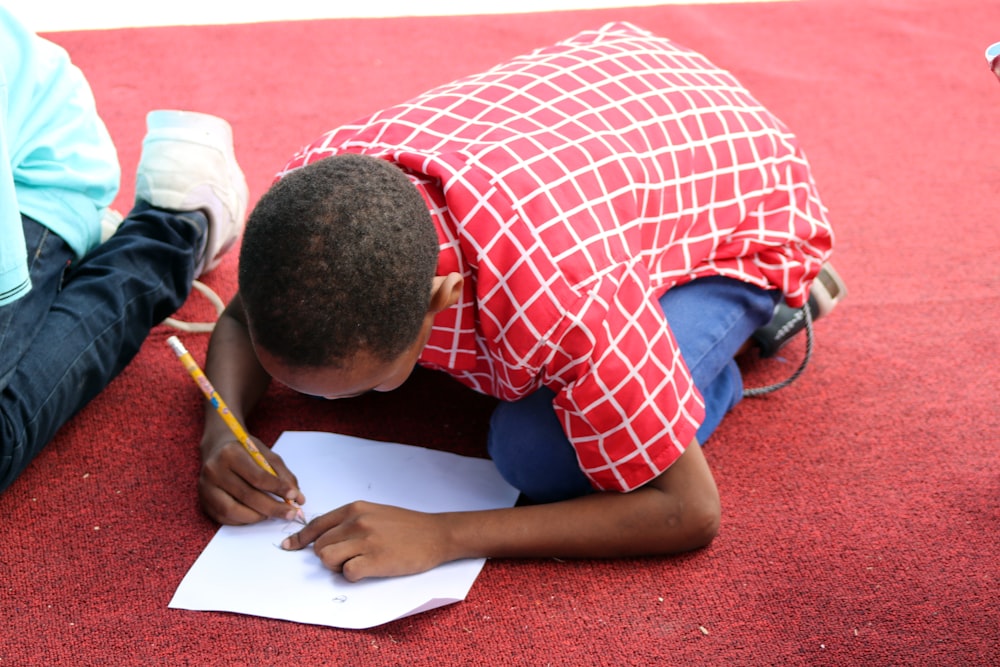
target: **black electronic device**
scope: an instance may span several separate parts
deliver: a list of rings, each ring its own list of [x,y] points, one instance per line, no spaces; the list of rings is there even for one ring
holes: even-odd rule
[[[762,357],[772,357],[798,333],[806,327],[806,318],[805,307],[796,309],[789,306],[782,300],[776,305],[771,322],[754,333],[752,338],[759,348]],[[846,286],[830,264],[825,264],[814,281],[807,304],[811,318],[814,321],[829,314],[834,308],[847,294]]]

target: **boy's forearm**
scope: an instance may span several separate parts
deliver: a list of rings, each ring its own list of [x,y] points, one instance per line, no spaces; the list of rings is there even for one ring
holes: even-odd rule
[[[675,465],[647,486],[630,493],[599,493],[563,502],[481,512],[447,514],[440,517],[446,524],[455,558],[476,557],[564,557],[596,558],[670,554],[692,550],[707,545],[717,533],[720,513],[717,490],[699,447],[695,443]]]
[[[206,374],[237,420],[245,425],[246,417],[266,391],[270,378],[260,365],[254,352],[242,313],[242,306],[237,295],[219,318],[210,340],[206,361]],[[211,406],[206,406],[205,436],[203,442],[227,437],[231,434],[226,425]]]

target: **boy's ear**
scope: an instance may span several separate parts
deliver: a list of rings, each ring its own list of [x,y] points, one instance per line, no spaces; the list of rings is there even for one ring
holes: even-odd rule
[[[434,276],[432,284],[432,291],[428,313],[435,314],[452,306],[457,303],[461,295],[464,282],[462,275],[456,272],[452,272],[442,276]]]

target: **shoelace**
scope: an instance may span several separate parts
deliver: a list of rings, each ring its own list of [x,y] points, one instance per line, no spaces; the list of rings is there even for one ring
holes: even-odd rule
[[[101,229],[101,239],[102,243],[112,236],[123,221],[123,215],[116,210],[109,207],[102,210]],[[192,333],[208,333],[214,330],[215,322],[188,322],[171,317],[165,319],[163,323],[180,331]],[[193,288],[201,293],[216,308],[216,319],[221,315],[225,308],[225,304],[214,290],[195,279],[192,284]]]
[[[191,333],[207,333],[213,331],[215,326],[215,322],[188,322],[170,317],[164,320],[163,323],[178,330]],[[192,287],[199,292],[215,307],[217,319],[221,315],[225,308],[224,303],[214,290],[197,280],[193,280]]]

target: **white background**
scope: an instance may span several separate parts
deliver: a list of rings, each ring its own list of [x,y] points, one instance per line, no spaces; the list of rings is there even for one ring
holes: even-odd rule
[[[670,4],[716,4],[724,2],[751,2],[763,0],[550,0],[510,0],[486,2],[482,0],[424,0],[420,2],[397,0],[365,0],[361,3],[338,0],[160,0],[123,3],[119,0],[0,0],[4,6],[35,31],[44,32],[166,25],[192,25],[241,23],[318,18],[348,18],[513,13],[633,6],[650,6]]]

